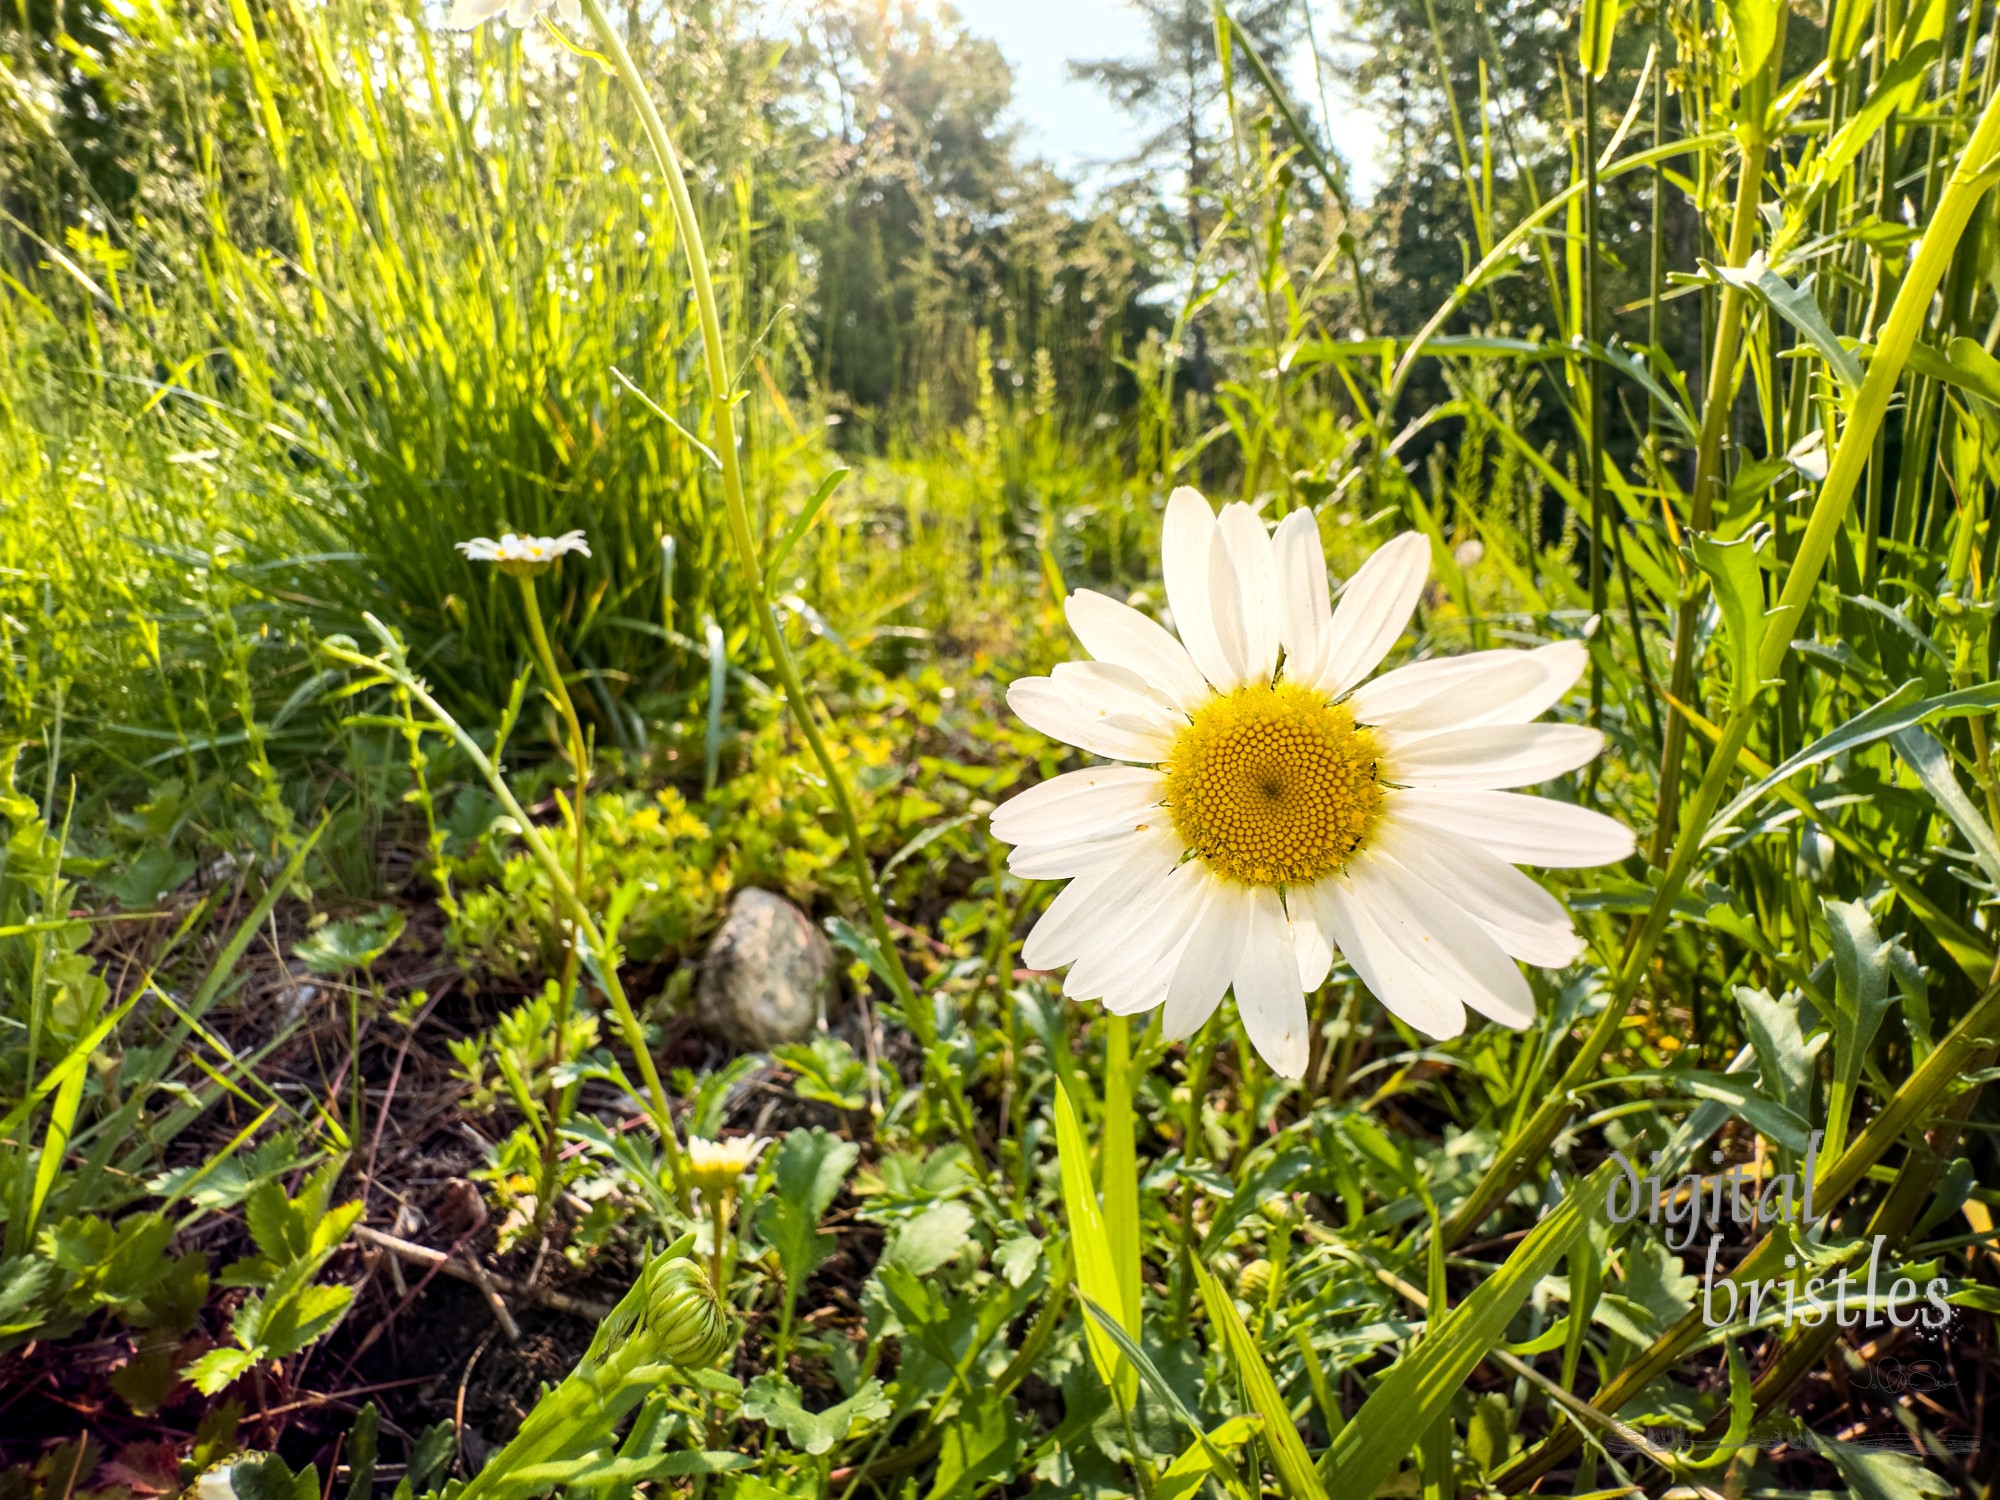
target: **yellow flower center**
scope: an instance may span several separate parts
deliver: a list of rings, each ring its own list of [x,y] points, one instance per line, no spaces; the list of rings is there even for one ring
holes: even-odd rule
[[[1220,875],[1248,885],[1305,885],[1342,868],[1367,835],[1380,811],[1383,796],[1377,775],[1377,748],[1369,731],[1357,728],[1351,711],[1294,684],[1246,686],[1206,702],[1177,735],[1167,762],[1166,803],[1180,837]]]

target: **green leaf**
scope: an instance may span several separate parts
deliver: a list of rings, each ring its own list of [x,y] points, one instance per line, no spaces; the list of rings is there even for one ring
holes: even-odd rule
[[[1622,6],[1619,0],[1583,0],[1580,20],[1579,53],[1581,68],[1595,79],[1603,78],[1610,64],[1612,45]]]
[[[817,1413],[804,1408],[799,1390],[781,1376],[767,1373],[756,1378],[745,1388],[742,1410],[745,1416],[783,1429],[792,1443],[814,1457],[828,1452],[835,1444],[848,1438],[857,1426],[889,1417],[894,1409],[880,1381],[870,1378],[848,1399]]]
[[[1868,1448],[1808,1434],[1813,1447],[1837,1468],[1851,1500],[1945,1500],[1956,1492],[1950,1481],[1932,1472],[1912,1456],[1887,1449]]]
[[[1776,1000],[1763,990],[1738,987],[1735,994],[1744,1025],[1744,1035],[1756,1052],[1763,1089],[1802,1119],[1808,1111],[1816,1057],[1826,1041],[1824,1033],[1807,1042],[1801,1031],[1797,999]]]
[[[255,1354],[246,1349],[225,1347],[212,1350],[194,1362],[183,1372],[203,1395],[214,1395],[253,1368],[257,1361]]]
[[[1892,744],[1948,818],[1967,839],[1974,857],[1989,881],[2000,888],[2000,840],[1960,787],[1948,753],[1932,736],[1914,727],[1891,735]]]
[[[1509,1322],[1539,1282],[1567,1252],[1587,1225],[1604,1212],[1608,1190],[1618,1166],[1609,1162],[1580,1183],[1530,1231],[1504,1263],[1381,1377],[1373,1393],[1335,1440],[1329,1455],[1329,1488],[1341,1497],[1374,1495],[1428,1425],[1449,1406],[1478,1362],[1504,1339]]]
[[[1710,842],[1776,787],[1800,771],[1903,730],[1944,719],[1990,713],[2000,708],[2000,683],[1989,683],[1925,698],[1925,682],[1912,677],[1879,702],[1791,756],[1735,798],[1711,819],[1704,841]]]
[[[1077,1283],[1082,1296],[1124,1319],[1124,1296],[1107,1227],[1091,1179],[1088,1153],[1074,1107],[1065,1088],[1057,1084],[1056,1117],[1059,1164],[1064,1209],[1075,1251]],[[1137,1396],[1137,1373],[1102,1329],[1086,1317],[1086,1342],[1095,1367],[1124,1410],[1130,1410]],[[1127,1326],[1127,1332],[1136,1336],[1137,1329]]]
[[[1137,1162],[1134,1142],[1129,1023],[1125,1016],[1106,1016],[1107,1043],[1102,1146],[1099,1155],[1099,1177],[1105,1221],[1120,1292],[1120,1324],[1136,1338],[1140,1324],[1142,1276]]]
[[[1899,108],[1906,107],[1902,95],[1928,71],[1940,48],[1937,40],[1925,38],[1886,66],[1859,109],[1847,117],[1811,166],[1811,182],[1829,182],[1840,175]]]
[[[809,1043],[785,1044],[772,1049],[772,1057],[796,1075],[795,1091],[802,1098],[824,1103],[845,1111],[857,1111],[867,1103],[868,1069],[845,1040],[830,1034],[816,1034]],[[740,1060],[754,1063],[754,1057]]]
[[[176,858],[170,847],[162,844],[150,846],[130,862],[122,874],[104,887],[122,907],[129,911],[152,907],[168,893],[182,885],[196,870],[196,864],[191,860]]]
[[[1836,985],[1831,1019],[1833,1079],[1827,1122],[1827,1150],[1834,1154],[1845,1144],[1847,1116],[1862,1074],[1864,1062],[1889,1005],[1890,957],[1894,944],[1881,939],[1870,913],[1861,902],[1825,901],[1824,912],[1835,965]]]
[[[1726,0],[1726,8],[1734,35],[1738,61],[1737,78],[1746,83],[1764,70],[1775,45],[1778,8],[1771,0]]]
[[[1043,1248],[1041,1239],[1033,1235],[1023,1233],[1009,1236],[1001,1241],[994,1251],[992,1259],[994,1268],[1011,1286],[1018,1288],[1026,1284],[1041,1261]]]
[[[735,1452],[677,1450],[640,1456],[608,1455],[599,1450],[578,1458],[523,1466],[506,1476],[510,1493],[535,1494],[555,1489],[596,1485],[630,1487],[648,1479],[732,1472],[749,1467],[754,1461],[749,1455]]]
[[[329,923],[294,946],[294,953],[314,975],[338,976],[373,965],[395,945],[405,929],[405,916],[399,909],[384,907],[358,918]]]
[[[1012,1474],[1020,1459],[1020,1426],[1012,1397],[990,1384],[980,1384],[974,1388],[945,1429],[929,1500],[971,1500],[986,1484]]]
[[[1754,1388],[1746,1363],[1734,1339],[1725,1341],[1729,1383],[1728,1402],[1730,1417],[1726,1431],[1716,1443],[1714,1450],[1698,1460],[1684,1458],[1683,1462],[1688,1468],[1701,1469],[1721,1467],[1735,1457],[1746,1446],[1755,1412]]]
[[[828,473],[791,523],[773,550],[765,568],[766,575],[775,575],[783,568],[793,549],[810,529],[834,492],[851,471],[843,466]]]
[[[1759,1134],[1790,1150],[1802,1152],[1807,1149],[1810,1128],[1804,1115],[1761,1091],[1756,1081],[1746,1075],[1697,1071],[1663,1073],[1653,1076],[1693,1097],[1721,1104]]]
[[[1199,1260],[1190,1262],[1205,1309],[1251,1406],[1263,1423],[1263,1435],[1282,1489],[1294,1500],[1328,1500],[1328,1489],[1322,1483],[1259,1348],[1228,1295]],[[1373,1486],[1358,1489],[1336,1484],[1333,1490],[1342,1495],[1373,1493]],[[1351,1432],[1357,1424],[1351,1422],[1346,1431]]]
[[[1089,1297],[1080,1295],[1079,1300],[1089,1322],[1111,1340],[1131,1363],[1145,1385],[1162,1403],[1164,1408],[1198,1436],[1202,1431],[1199,1418],[1165,1378],[1153,1360],[1119,1325],[1115,1317]]]
[[[919,1277],[928,1276],[958,1256],[970,1239],[974,1221],[971,1210],[961,1202],[948,1202],[921,1212],[904,1222],[889,1241],[882,1255],[883,1263],[908,1271]]]
[[[759,1229],[777,1252],[788,1286],[795,1292],[827,1256],[834,1244],[833,1236],[820,1234],[818,1226],[859,1156],[859,1148],[817,1127],[792,1131],[781,1144],[773,1159],[774,1191],[759,1208]]]
[[[1710,578],[1723,619],[1732,704],[1747,705],[1762,685],[1757,666],[1758,651],[1766,628],[1762,574],[1756,558],[1757,541],[1749,536],[1726,542],[1704,535],[1693,535],[1690,540],[1694,562]]]
[[[1795,287],[1769,266],[1760,251],[1741,269],[1718,265],[1713,268],[1718,278],[1765,303],[1802,335],[1820,353],[1846,393],[1858,390],[1865,374],[1859,357],[1833,333],[1813,295],[1811,275]]]
[[[1228,1419],[1211,1432],[1198,1435],[1163,1472],[1154,1488],[1154,1500],[1193,1500],[1207,1479],[1214,1478],[1231,1500],[1251,1500],[1249,1488],[1227,1455],[1237,1452],[1255,1435],[1262,1422],[1252,1415],[1239,1415]]]
[[[318,1500],[319,1486],[316,1466],[310,1465],[295,1474],[275,1453],[241,1458],[230,1469],[230,1487],[238,1500]]]

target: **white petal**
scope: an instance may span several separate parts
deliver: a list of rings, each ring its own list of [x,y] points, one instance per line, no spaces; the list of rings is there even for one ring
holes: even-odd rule
[[[1023,944],[1021,956],[1024,966],[1035,969],[1051,969],[1069,963],[1088,947],[1092,931],[1174,866],[1179,856],[1178,840],[1158,837],[1137,842],[1129,861],[1088,877],[1073,881],[1054,898]]]
[[[1009,852],[1008,871],[1023,879],[1056,880],[1086,877],[1115,867],[1158,838],[1158,828],[1166,823],[1163,817],[1118,826],[1109,831],[1060,843],[1025,844]]]
[[[1603,814],[1554,799],[1509,792],[1477,790],[1462,791],[1413,788],[1395,793],[1395,809],[1399,819],[1417,820],[1480,844],[1501,860],[1553,868],[1580,868],[1620,862],[1635,853],[1636,838],[1630,829]]]
[[[1254,676],[1244,622],[1241,581],[1219,527],[1211,541],[1209,569],[1209,598],[1216,639],[1228,679],[1218,687],[1232,688],[1253,680]]]
[[[1181,486],[1170,495],[1162,526],[1162,554],[1163,576],[1177,632],[1195,665],[1213,685],[1226,691],[1238,681],[1219,643],[1210,592],[1210,560],[1216,523],[1207,501],[1194,489]]]
[[[1149,763],[1163,761],[1170,747],[1171,736],[1154,723],[1131,716],[1119,716],[1079,705],[1065,689],[1050,678],[1025,678],[1010,684],[1007,695],[1009,706],[1029,726],[1050,737],[1108,758]]]
[[[994,811],[989,820],[993,836],[1009,844],[1045,844],[1067,842],[1106,831],[1123,822],[1139,820],[1140,815],[1161,803],[1166,779],[1157,771],[1135,765],[1096,766],[1063,774],[1025,790]]]
[[[1311,509],[1294,510],[1278,524],[1272,542],[1279,591],[1280,639],[1286,655],[1286,675],[1289,680],[1309,683],[1315,680],[1330,637],[1331,609],[1329,585],[1318,527]]]
[[[1581,642],[1561,642],[1529,651],[1492,651],[1416,664],[1363,684],[1351,698],[1357,719],[1409,736],[1483,724],[1529,723],[1553,706],[1575,682],[1589,659]],[[1419,683],[1405,676],[1427,668]]]
[[[1596,756],[1604,744],[1601,732],[1584,725],[1546,724],[1489,725],[1428,735],[1403,745],[1387,737],[1380,764],[1385,779],[1409,786],[1471,790],[1516,787],[1542,781],[1578,768]]]
[[[1372,672],[1403,632],[1421,594],[1429,569],[1429,542],[1420,533],[1405,533],[1381,547],[1365,561],[1343,592],[1329,627],[1329,648],[1318,677],[1318,686],[1331,697],[1339,697]]]
[[[1111,908],[1106,891],[1111,876],[1107,873],[1071,881],[1058,892],[1031,929],[1021,948],[1021,962],[1026,968],[1053,969],[1069,961],[1086,940],[1090,925],[1101,920]]]
[[[1204,905],[1191,921],[1188,940],[1167,991],[1162,1032],[1170,1040],[1190,1035],[1211,1016],[1232,981],[1248,924],[1248,888],[1222,881],[1202,867],[1207,882]]]
[[[1181,643],[1163,627],[1135,609],[1099,593],[1082,589],[1071,595],[1066,606],[1069,622],[1085,650],[1094,658],[1127,668],[1183,709],[1192,709],[1211,696],[1211,688]]]
[[[1453,989],[1413,962],[1383,928],[1364,902],[1358,898],[1350,877],[1343,873],[1320,881],[1305,892],[1328,931],[1333,934],[1341,952],[1377,1000],[1415,1030],[1437,1039],[1459,1035],[1464,1027],[1464,1006]]]
[[[1546,691],[1551,694],[1547,702],[1526,717],[1532,718],[1547,710],[1575,685],[1589,665],[1589,652],[1586,644],[1576,639],[1551,643],[1534,649],[1533,654],[1542,664],[1548,676]]]
[[[1244,656],[1242,662],[1245,680],[1269,683],[1277,665],[1281,628],[1277,577],[1271,537],[1250,506],[1240,502],[1223,507],[1217,532],[1234,574]]]
[[[1323,985],[1330,971],[1334,952],[1334,940],[1320,919],[1315,904],[1303,899],[1288,897],[1287,908],[1292,927],[1299,965],[1301,987],[1309,996]]]
[[[1350,862],[1351,888],[1387,934],[1401,946],[1407,957],[1475,1010],[1510,1027],[1524,1028],[1535,1019],[1533,995],[1521,971],[1483,926],[1452,902],[1450,895],[1425,883],[1379,847]]]
[[[577,27],[582,24],[583,16],[579,0],[557,0],[557,11],[564,23],[572,27]]]
[[[1250,918],[1242,951],[1237,960],[1234,984],[1238,1012],[1260,1057],[1279,1075],[1296,1080],[1303,1076],[1309,1055],[1308,1023],[1295,946],[1283,907],[1274,888],[1251,887]]]
[[[1394,809],[1400,793],[1391,793],[1382,826],[1376,837],[1377,844],[1430,889],[1462,906],[1468,915],[1485,927],[1509,956],[1543,967],[1562,968],[1574,961],[1585,947],[1562,903],[1527,876],[1474,843],[1436,831],[1425,824],[1397,820]]]
[[[507,0],[456,0],[447,21],[449,27],[463,30],[475,27],[498,13],[506,7]],[[481,539],[489,548],[493,545],[488,539]]]
[[[1163,1001],[1174,962],[1186,941],[1188,917],[1199,908],[1204,893],[1199,867],[1188,861],[1165,872],[1120,911],[1110,915],[1075,962],[1064,985],[1064,993],[1076,999],[1103,999],[1107,1005],[1126,1015]]]
[[[1074,662],[1060,663],[1052,669],[1051,678],[1079,707],[1156,724],[1169,735],[1186,721],[1170,698],[1150,687],[1138,673],[1116,664],[1096,661]]]

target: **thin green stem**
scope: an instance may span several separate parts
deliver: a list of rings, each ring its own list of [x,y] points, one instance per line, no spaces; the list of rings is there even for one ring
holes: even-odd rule
[[[574,848],[573,881],[579,896],[588,889],[586,874],[587,845],[586,824],[590,760],[582,727],[549,641],[532,574],[515,573],[540,670],[563,718],[574,775],[574,790],[569,815]],[[573,939],[565,944],[563,970],[558,986],[551,1043],[551,1062],[545,1107],[548,1127],[542,1139],[541,1178],[537,1193],[535,1227],[538,1234],[545,1231],[553,1209],[560,1156],[560,1132],[566,1112],[564,1087],[559,1083],[570,1012],[578,976],[578,943]]]
[[[643,1079],[647,1109],[659,1134],[668,1169],[683,1211],[690,1207],[684,1158],[675,1133],[669,1100],[640,1023],[619,978],[615,952],[601,934],[569,872],[484,749],[432,695],[426,685],[411,672],[401,642],[370,613],[362,617],[386,649],[384,658],[371,658],[337,641],[322,642],[322,654],[353,667],[382,675],[408,692],[455,742],[517,825],[524,844],[543,872],[556,899],[567,912],[588,951],[596,956],[599,976]]]

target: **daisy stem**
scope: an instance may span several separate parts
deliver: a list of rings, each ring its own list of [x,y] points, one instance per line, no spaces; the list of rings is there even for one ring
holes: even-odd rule
[[[582,0],[583,10],[597,40],[633,104],[667,186],[673,221],[689,272],[709,382],[714,451],[721,470],[725,517],[738,562],[756,598],[758,621],[794,719],[821,771],[828,797],[841,828],[883,972],[911,1028],[924,1048],[927,1080],[943,1087],[982,1180],[988,1174],[974,1135],[969,1107],[954,1073],[935,1056],[939,1039],[934,1019],[914,989],[895,945],[844,776],[821,731],[813,698],[804,683],[771,600],[745,498],[734,420],[737,397],[699,218],[678,155],[630,53],[605,14],[601,0]]]
[[[728,1274],[728,1239],[733,1189],[723,1189],[714,1194],[710,1279],[719,1297],[727,1302]]]
[[[643,1077],[647,1109],[659,1136],[668,1174],[683,1212],[692,1207],[684,1158],[676,1138],[668,1097],[639,1022],[619,979],[615,953],[601,934],[562,862],[513,792],[505,777],[480,745],[436,699],[410,669],[402,643],[371,613],[362,617],[385,648],[385,656],[372,659],[337,641],[322,642],[322,654],[351,666],[383,675],[406,691],[456,743],[513,820],[532,857],[541,866],[557,902],[567,909],[576,932],[596,959],[599,976]]]
[[[579,895],[587,889],[586,872],[587,844],[585,831],[586,797],[590,771],[588,749],[579,718],[556,663],[539,604],[534,578],[524,573],[516,574],[539,667],[564,721],[574,773],[574,788],[569,817],[574,840],[573,883]],[[542,1143],[541,1181],[537,1193],[535,1227],[538,1234],[545,1231],[553,1209],[560,1151],[559,1133],[565,1117],[565,1091],[560,1081],[570,1009],[577,980],[578,944],[574,939],[565,945],[563,968],[555,1002],[550,1071],[546,1105],[548,1124]]]

